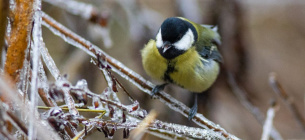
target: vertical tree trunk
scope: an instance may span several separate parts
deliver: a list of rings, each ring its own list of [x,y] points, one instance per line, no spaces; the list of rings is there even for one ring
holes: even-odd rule
[[[25,56],[25,51],[28,45],[30,40],[29,35],[30,32],[32,27],[33,7],[33,0],[16,0],[15,3],[15,8],[11,10],[10,20],[11,22],[11,31],[7,39],[8,43],[8,48],[7,52],[5,65],[4,69],[7,74],[11,77],[14,82],[18,82],[19,80],[19,72],[23,65],[24,60]]]

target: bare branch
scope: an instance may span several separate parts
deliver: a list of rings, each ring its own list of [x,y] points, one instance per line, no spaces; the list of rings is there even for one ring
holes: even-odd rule
[[[20,127],[18,128],[26,135],[28,135],[28,130],[24,124],[23,123],[23,122],[18,119],[12,112],[8,111],[6,111],[6,114],[9,116],[13,123],[14,124],[18,127],[16,128]]]
[[[283,101],[284,101],[286,105],[293,115],[298,124],[302,127],[302,128],[305,133],[305,120],[301,113],[297,108],[292,97],[285,91],[283,87],[279,82],[277,78],[276,72],[275,74],[274,72],[269,74],[269,83],[275,93],[279,96],[280,96]]]
[[[56,82],[57,86],[61,86],[66,87],[61,83],[65,83],[67,82],[65,78],[63,77],[61,77],[60,73],[54,61],[48,52],[48,51],[44,44],[42,44],[41,48],[40,46],[40,51],[42,55],[43,59],[49,70],[52,73],[53,77],[59,82]],[[78,113],[75,107],[73,98],[71,96],[66,88],[63,89],[66,104],[68,105],[69,109],[72,114],[78,114]]]
[[[273,128],[273,119],[275,115],[275,113],[278,109],[276,102],[273,102],[269,108],[267,112],[267,116],[265,122],[264,121],[263,131],[262,135],[261,140],[269,140],[269,138]]]
[[[29,101],[25,100],[24,102],[22,99],[19,95],[20,95],[17,91],[12,88],[13,86],[9,84],[10,78],[6,78],[1,75],[0,78],[0,85],[1,95],[5,94],[4,95],[14,104],[12,104],[15,109],[20,113],[26,115],[23,117],[29,117],[29,112],[30,112],[28,107],[29,105]],[[59,139],[59,137],[52,129],[49,125],[49,124],[35,117],[34,118],[34,127],[38,128],[37,129],[37,137],[41,138],[42,139]],[[25,131],[26,133],[26,127],[23,128],[19,127]],[[36,115],[39,112],[35,112]],[[20,126],[22,125],[17,125]]]
[[[29,44],[29,31],[30,31],[32,27],[33,10],[33,1],[35,0],[20,0],[15,2],[16,7],[12,9],[12,16],[10,20],[11,21],[11,29],[10,33],[8,37],[8,47],[6,61],[4,69],[10,76],[14,81],[15,82],[19,81],[19,71],[23,66],[23,64],[25,56],[25,51],[27,47]]]
[[[231,73],[227,73],[228,78],[228,82],[230,86],[231,87],[233,92],[241,103],[255,118],[262,126],[264,123],[264,116],[263,114],[258,107],[254,106],[247,98],[246,95],[246,91],[240,88],[236,81],[234,77]],[[272,138],[276,140],[281,140],[283,139],[278,131],[274,128],[272,128],[271,133]]]
[[[50,107],[54,107],[55,106],[51,100],[47,97],[47,92],[46,94],[42,88],[39,88],[38,91],[38,93],[40,97],[45,104],[46,106]]]
[[[125,66],[121,63],[107,54],[101,50],[96,46],[71,31],[44,13],[43,16],[43,24],[51,30],[55,34],[59,36],[64,38],[68,43],[77,47],[83,50],[94,58],[98,59],[102,59],[106,62],[111,66],[112,70],[135,85],[141,90],[150,95],[151,91],[154,86],[152,83],[146,80],[141,76]],[[187,117],[189,113],[190,108],[173,98],[168,94],[164,92],[160,92],[157,96],[159,97],[160,101],[164,103],[172,109],[180,113],[184,116]],[[208,128],[223,135],[224,137],[232,139],[238,139],[234,135],[227,133],[224,129],[205,118],[201,113],[197,113],[193,120],[197,124],[202,127]],[[101,58],[97,58],[98,55]]]

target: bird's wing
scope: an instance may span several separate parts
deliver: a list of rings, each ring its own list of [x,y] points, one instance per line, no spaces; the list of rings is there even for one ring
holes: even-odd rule
[[[209,47],[204,47],[204,49],[199,52],[199,54],[202,58],[207,59],[211,59],[221,63],[223,62],[222,56],[219,52],[216,46],[211,46]]]
[[[210,31],[214,32],[214,34],[211,41],[211,46],[204,46],[203,49],[199,51],[200,56],[204,59],[212,59],[218,62],[223,62],[223,61],[222,57],[217,48],[217,47],[221,45],[220,37],[218,33],[218,27],[215,25],[208,25],[202,24],[200,25],[206,28],[211,29]]]
[[[221,42],[218,32],[218,26],[216,25],[211,25],[201,24],[202,27],[208,28],[212,30],[215,34],[215,35],[212,41],[213,42],[218,46],[222,45],[221,44]]]

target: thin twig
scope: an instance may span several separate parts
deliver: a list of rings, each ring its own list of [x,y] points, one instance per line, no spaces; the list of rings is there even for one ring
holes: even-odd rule
[[[262,126],[264,123],[264,116],[263,114],[258,107],[254,106],[247,98],[246,96],[247,94],[245,90],[241,89],[237,83],[233,74],[229,73],[227,73],[228,78],[228,82],[230,86],[231,87],[233,92],[241,103],[255,118]],[[283,139],[279,132],[273,127],[271,131],[271,137],[276,140],[281,140]]]
[[[38,88],[38,93],[42,100],[45,104],[46,106],[51,107],[57,106],[56,102],[51,98],[49,96],[46,92],[48,88],[49,87],[44,87],[48,85],[44,85],[44,84],[48,84],[47,82],[47,78],[45,74],[45,72],[43,68],[42,62],[40,60],[39,62],[40,68],[39,73],[40,71],[39,77],[40,75],[39,80],[42,82],[40,83],[43,88]],[[74,137],[75,135],[75,133],[73,132],[71,127],[65,126],[65,130],[70,137]],[[52,61],[53,62],[54,62],[51,57],[47,57],[47,59],[51,59]],[[48,55],[48,53],[44,53],[44,55]],[[45,49],[47,48],[42,48]]]
[[[87,109],[77,108],[76,107],[77,111],[82,112],[87,112],[100,113],[104,114],[107,112],[105,110],[101,110]],[[52,107],[38,106],[37,105],[38,109],[50,110]],[[64,107],[60,109],[68,111],[70,110],[66,107]]]
[[[46,94],[42,88],[39,88],[38,91],[38,95],[39,93],[40,97],[45,104],[46,106],[50,107],[54,107],[55,106],[52,101],[49,101],[51,100],[46,97]]]
[[[18,92],[12,88],[13,86],[9,84],[10,78],[5,77],[1,75],[0,76],[0,87],[1,95],[5,94],[4,95],[14,104],[12,104],[14,108],[19,109],[15,111],[19,113],[26,115],[23,117],[29,117],[29,110],[28,105],[29,107],[29,102],[28,100],[22,101],[22,98]],[[37,129],[37,137],[41,138],[42,139],[60,139],[58,135],[54,131],[53,132],[51,127],[48,123],[44,122],[38,118],[34,117],[34,127],[38,128]],[[37,113],[39,113],[35,111],[35,115]]]
[[[98,119],[91,119],[90,122],[98,124],[95,126],[100,127],[106,127],[106,126],[111,128],[114,127],[117,129],[122,129],[127,128],[131,130],[141,127],[146,128],[148,132],[149,131],[157,133],[160,135],[169,136],[173,136],[170,138],[181,137],[186,137],[198,139],[206,139],[210,138],[221,139],[225,139],[225,137],[220,133],[216,133],[211,130],[185,126],[177,124],[163,122],[159,120],[155,120],[152,122],[146,123],[148,122],[142,123],[140,122],[142,121],[135,121],[123,123],[110,121],[106,121]]]
[[[86,125],[85,127],[82,131],[77,134],[72,140],[77,140],[86,136],[87,136],[87,133],[92,130],[93,130],[93,129],[95,126],[95,124],[91,124],[87,127]],[[100,119],[105,115],[106,111],[104,110],[97,110],[99,111],[103,111],[98,113],[103,113],[97,117]],[[88,112],[90,112],[89,110]],[[93,112],[95,112],[94,110]]]
[[[107,104],[112,105],[119,108],[124,111],[127,111],[129,113],[133,112],[137,110],[138,110],[139,104],[137,101],[134,101],[132,105],[127,106],[123,104],[122,104],[119,102],[115,102],[105,98],[102,98],[100,95],[92,93],[92,92],[88,90],[86,91],[82,89],[79,89],[75,88],[71,85],[70,84],[71,90],[71,91],[75,90],[81,92],[83,93],[81,94],[87,94],[89,96],[97,98],[102,102],[106,103]],[[145,116],[141,116],[140,114],[133,114],[138,118],[142,118]]]
[[[140,89],[146,93],[151,95],[151,91],[154,86],[152,83],[146,80],[141,76],[125,66],[121,63],[105,53],[96,46],[71,31],[47,15],[47,14],[43,13],[43,24],[51,30],[55,34],[66,39],[67,42],[78,47],[86,52],[93,57],[97,59],[96,56],[100,56],[102,58],[98,58],[105,60],[111,66],[113,71],[117,73],[124,78],[130,81]],[[157,95],[161,101],[171,108],[187,117],[189,113],[190,108],[185,105],[177,100],[173,98],[168,94],[164,92],[159,92],[161,93]],[[225,137],[231,139],[239,139],[231,134],[225,131],[224,129],[205,118],[202,114],[198,113],[192,120],[201,127],[205,127],[211,129],[216,132],[221,133]],[[73,43],[68,41],[73,41]]]
[[[61,84],[62,81],[65,81],[66,79],[60,75],[59,69],[57,67],[54,61],[48,52],[47,48],[45,47],[44,42],[41,47],[39,47],[44,61],[47,67],[55,79],[60,82],[56,82],[56,84]],[[65,102],[68,105],[70,113],[74,114],[78,114],[77,110],[75,108],[74,101],[73,99],[66,88],[63,89]],[[61,86],[63,85],[59,85],[57,86]],[[42,15],[44,15],[43,12]]]
[[[86,132],[87,134],[88,130],[87,129],[91,130],[96,126],[93,125],[91,125],[86,129],[84,129],[76,135],[72,140],[77,140],[81,138],[85,135]]]
[[[281,97],[281,98],[285,103],[286,105],[293,115],[298,124],[302,127],[302,128],[305,133],[305,120],[301,113],[297,108],[294,102],[292,97],[285,91],[283,87],[278,80],[277,77],[276,73],[270,73],[269,76],[269,83],[273,90],[277,95]]]
[[[28,135],[28,131],[27,127],[23,124],[23,122],[18,119],[12,112],[8,111],[6,111],[6,113],[10,118],[11,120],[12,118],[13,124],[16,124],[25,135]]]
[[[42,35],[41,22],[42,21],[41,16],[41,0],[34,0],[33,7],[34,14],[33,15],[33,21],[32,25],[31,36],[30,35],[32,42],[30,43],[34,44],[31,46],[32,54],[32,68],[31,83],[30,92],[31,90],[30,98],[31,102],[30,103],[30,109],[29,126],[28,139],[33,140],[31,139],[36,139],[37,135],[36,136],[37,131],[35,126],[34,128],[34,120],[35,115],[36,107],[38,103],[38,97],[36,93],[38,92],[38,76],[40,56],[39,47],[41,47],[43,43]]]
[[[14,137],[10,134],[8,134],[10,133],[6,131],[8,130],[0,129],[0,134],[4,137],[10,140],[16,140],[18,139]]]
[[[269,140],[270,135],[273,127],[273,119],[275,115],[276,110],[277,112],[277,107],[276,102],[273,102],[269,108],[267,112],[267,116],[265,122],[264,121],[263,131],[262,135],[261,140]]]
[[[46,105],[46,106],[50,107],[57,106],[56,102],[52,99],[48,93],[49,89],[49,85],[45,70],[43,66],[42,59],[39,59],[39,78],[40,84],[38,85],[40,85],[38,89],[38,93],[42,100]]]
[[[12,8],[10,12],[11,12],[10,21],[15,21],[10,24],[11,29],[7,35],[8,50],[7,48],[5,67],[4,65],[4,70],[11,78],[15,84],[19,82],[20,78],[19,80],[20,70],[22,69],[26,50],[29,43],[29,32],[28,32],[31,28],[32,26],[31,21],[32,23],[33,13],[33,1],[35,0],[19,0],[14,3],[14,8]],[[11,130],[11,125],[12,124],[8,123],[7,128],[10,133]],[[6,97],[0,96],[0,98],[4,98]],[[1,44],[1,48],[2,46],[4,44]]]

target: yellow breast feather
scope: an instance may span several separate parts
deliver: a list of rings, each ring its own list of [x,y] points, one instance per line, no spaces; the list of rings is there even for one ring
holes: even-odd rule
[[[202,61],[203,58],[201,58],[195,49],[195,47],[190,48],[188,51],[172,60],[176,62],[175,65],[175,71],[171,73],[170,74],[171,79],[178,85],[182,86],[183,88],[187,89],[192,92],[195,92],[200,93],[204,91],[211,86],[216,79],[219,72],[219,65],[216,61],[208,60]],[[202,59],[197,59],[200,58]]]
[[[159,54],[158,49],[157,49],[155,40],[150,40],[145,46],[143,50],[141,50],[142,60],[142,62],[144,69],[148,75],[154,79],[161,81],[163,81],[163,77],[165,72],[167,69],[167,60]]]

